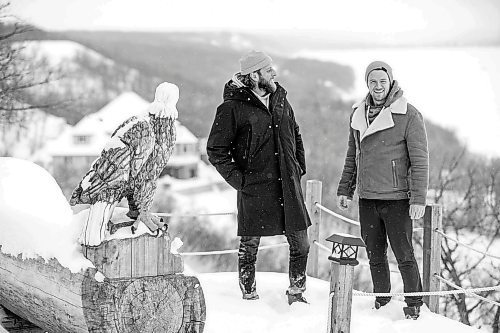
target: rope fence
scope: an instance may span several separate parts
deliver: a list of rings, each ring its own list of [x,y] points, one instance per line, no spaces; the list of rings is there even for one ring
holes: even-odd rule
[[[336,213],[322,205],[317,202],[315,202],[315,206],[316,206],[321,210],[345,222],[353,225],[360,226],[360,222],[354,220],[346,217],[340,214]],[[419,232],[424,230],[424,228],[422,227],[413,228],[413,231],[417,231]]]
[[[378,296],[382,297],[387,296],[429,296],[433,295],[442,296],[453,294],[459,294],[463,293],[477,298],[492,304],[500,306],[500,303],[488,299],[476,294],[477,292],[492,291],[500,291],[500,286],[487,287],[479,288],[467,289],[461,288],[450,282],[438,275],[435,275],[435,277],[457,290],[446,291],[432,292],[397,293],[372,293],[357,291],[353,291],[353,296]],[[312,243],[322,250],[326,252],[330,253],[330,249],[324,245],[316,241]],[[370,266],[367,262],[360,261],[360,264]],[[389,270],[394,273],[399,273],[399,271]]]
[[[235,215],[238,213],[234,212],[222,212],[218,213],[199,213],[185,214],[165,213],[152,213],[155,215],[161,217],[188,217],[207,216],[216,216],[231,215]]]
[[[357,291],[353,290],[353,295],[358,296],[376,296],[380,297],[403,296],[442,296],[456,294],[463,294],[474,295],[480,297],[481,296],[475,294],[479,292],[492,291],[500,291],[500,286],[494,286],[492,287],[485,287],[466,289],[460,288],[456,290],[435,291],[433,292],[430,291],[426,292],[410,292],[406,293],[402,292],[378,293],[374,293]],[[492,301],[488,299],[484,299],[489,302],[493,302],[497,305],[500,305],[499,303]]]
[[[334,212],[317,202],[315,202],[315,206],[316,206],[323,211],[333,216],[338,218],[343,221],[353,225],[360,226],[360,224],[359,222],[348,218]]]
[[[469,249],[475,252],[483,255],[487,257],[492,258],[499,260],[500,260],[500,256],[496,256],[486,252],[478,250],[472,247],[472,246],[459,241],[456,239],[445,234],[443,231],[439,230],[436,230],[434,231],[440,234],[444,237],[452,241]]]
[[[201,256],[214,255],[227,254],[238,253],[239,249],[232,249],[228,250],[217,250],[213,251],[197,252],[186,252],[178,253],[182,256]],[[259,245],[258,250],[265,250],[273,248],[284,247],[288,246],[290,244],[286,243],[278,243],[280,244],[275,244],[260,246]]]
[[[500,306],[500,303],[481,296],[474,293],[472,289],[466,289],[462,288],[447,280],[438,275],[434,276],[441,281],[449,286],[458,290],[464,291],[464,293],[471,296],[479,299],[488,303],[498,306]],[[498,287],[492,287],[493,289],[491,290],[500,291],[500,286],[496,286]],[[490,290],[486,290],[484,291],[488,291]]]

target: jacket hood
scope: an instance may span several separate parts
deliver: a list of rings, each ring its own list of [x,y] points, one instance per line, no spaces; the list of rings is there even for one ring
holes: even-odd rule
[[[231,79],[224,85],[223,92],[223,101],[234,100],[243,100],[248,99],[251,92],[236,76],[240,73],[235,73]]]
[[[259,104],[262,104],[252,92],[249,87],[245,86],[237,77],[239,73],[237,73],[224,85],[223,92],[223,98],[224,102],[231,100],[250,101],[254,101]],[[283,87],[280,86],[278,82],[275,82],[277,88],[276,92],[270,95],[276,94],[278,92],[284,92],[286,95],[286,92]]]

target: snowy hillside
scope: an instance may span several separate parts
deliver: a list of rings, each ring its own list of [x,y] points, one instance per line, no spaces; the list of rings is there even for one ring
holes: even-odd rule
[[[58,91],[72,94],[79,93],[88,93],[92,91],[103,91],[106,86],[105,78],[101,77],[98,73],[94,73],[93,69],[98,69],[108,72],[115,70],[118,66],[115,62],[88,48],[80,44],[71,41],[62,40],[58,41],[30,41],[22,43],[24,56],[35,63],[43,63],[47,68],[55,73],[59,79],[55,80],[48,85],[43,87],[46,90],[54,92]],[[121,84],[129,85],[134,76],[134,71],[130,70],[130,78]]]
[[[103,62],[109,65],[113,65],[113,61],[104,57],[95,51],[89,49],[82,45],[75,42],[62,40],[48,40],[46,41],[31,41],[23,43],[24,51],[25,55],[34,60],[44,60],[48,61],[48,65],[53,68],[66,69],[71,66],[71,65],[76,57],[85,55],[96,62]]]
[[[52,80],[47,84],[29,90],[29,96],[28,101],[32,104],[40,103],[48,98],[53,102],[58,101],[57,107],[49,111],[54,114],[63,117],[70,123],[74,123],[85,115],[96,111],[123,91],[131,91],[142,83],[141,76],[138,71],[119,64],[112,60],[103,56],[95,51],[75,42],[64,40],[52,41],[29,41],[17,44],[23,48],[24,57],[32,63],[38,70],[36,75],[42,76],[49,71],[53,73]]]

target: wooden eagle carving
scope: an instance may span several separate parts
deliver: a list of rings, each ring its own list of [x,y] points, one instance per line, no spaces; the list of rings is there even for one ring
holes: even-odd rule
[[[175,144],[176,134],[175,121],[179,115],[176,106],[179,96],[179,88],[174,84],[164,82],[157,87],[154,100],[149,106],[147,114],[142,116],[134,116],[126,120],[115,130],[100,156],[92,164],[90,169],[73,192],[70,201],[70,205],[83,204],[90,204],[89,214],[79,240],[81,244],[93,246],[99,245],[105,237],[107,230],[108,223],[116,206],[123,198],[127,198],[129,207],[128,216],[135,221],[132,230],[137,229],[138,223],[142,222],[152,231],[162,228],[164,224],[159,218],[149,212],[157,186],[157,179],[165,167],[172,153]]]

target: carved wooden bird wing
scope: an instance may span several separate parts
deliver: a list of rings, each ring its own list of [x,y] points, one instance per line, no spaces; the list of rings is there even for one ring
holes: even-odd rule
[[[139,173],[153,151],[154,143],[154,135],[153,130],[147,119],[139,119],[136,117],[131,117],[118,127],[112,135],[110,140],[102,151],[100,156],[95,160],[90,169],[73,193],[70,204],[93,204],[98,201],[103,201],[111,203],[119,202],[123,197],[129,188],[129,183],[130,177],[134,178]]]

